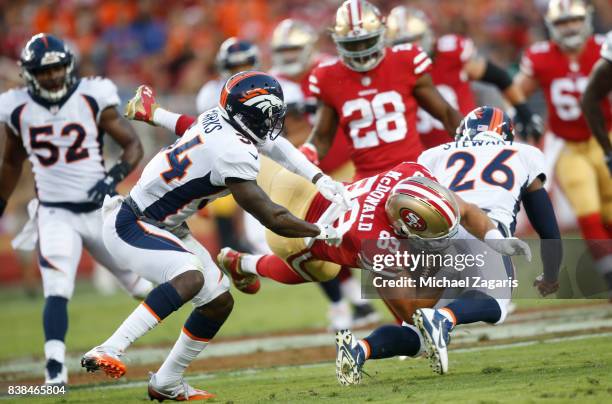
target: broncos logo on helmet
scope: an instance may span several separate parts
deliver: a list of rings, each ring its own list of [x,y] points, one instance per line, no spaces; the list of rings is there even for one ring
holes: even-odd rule
[[[260,88],[247,91],[244,97],[240,99],[245,105],[250,106],[254,106],[262,110],[263,113],[269,116],[271,116],[274,111],[279,108],[282,108],[284,105],[283,101],[273,94],[270,94],[267,90]]]

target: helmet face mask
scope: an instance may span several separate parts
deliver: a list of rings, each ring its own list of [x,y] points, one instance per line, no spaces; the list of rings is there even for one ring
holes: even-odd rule
[[[247,136],[250,140],[259,145],[263,144],[268,140],[273,140],[283,133],[286,110],[282,89],[277,80],[273,77],[261,72],[250,71],[238,73],[228,79],[221,93],[219,105],[223,113],[224,118],[241,133]]]
[[[336,15],[336,23],[332,30],[332,38],[335,43],[338,52],[346,66],[353,70],[360,72],[368,71],[376,67],[382,60],[384,56],[385,36],[385,29],[384,20],[376,7],[364,0],[347,0],[339,8]]]
[[[592,33],[592,10],[581,0],[551,0],[545,17],[545,21],[551,37],[556,42],[562,47],[568,50],[578,50]]]
[[[22,51],[19,64],[22,69],[22,74],[31,95],[38,97],[52,103],[60,102],[77,82],[74,72],[74,56],[62,41],[55,37],[47,34],[37,34],[30,39]]]

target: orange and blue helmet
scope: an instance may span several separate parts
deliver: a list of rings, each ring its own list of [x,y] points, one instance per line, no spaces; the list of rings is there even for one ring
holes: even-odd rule
[[[249,70],[258,69],[259,67],[261,57],[258,47],[254,44],[246,40],[240,39],[236,37],[230,37],[223,42],[220,47],[216,56],[216,65],[219,72],[225,77],[229,77],[232,69],[241,68],[240,70]]]
[[[287,111],[281,86],[275,78],[265,73],[257,71],[246,71],[235,74],[228,79],[222,88],[219,102],[219,106],[226,120],[238,131],[256,144],[262,144],[268,139],[273,140],[281,134],[283,130],[285,116]]]
[[[505,141],[513,141],[515,136],[514,126],[510,117],[505,112],[498,108],[490,106],[478,107],[467,114],[462,120],[456,131],[455,140],[472,140],[476,135],[484,133],[494,136],[498,136]]]

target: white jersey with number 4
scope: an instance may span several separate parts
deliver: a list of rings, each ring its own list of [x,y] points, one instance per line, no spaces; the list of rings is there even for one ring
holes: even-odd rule
[[[461,198],[480,207],[488,213],[489,217],[501,223],[513,233],[516,225],[516,216],[520,208],[521,196],[525,189],[538,177],[543,181],[545,180],[544,167],[544,156],[540,150],[532,146],[515,142],[505,142],[501,140],[468,140],[447,143],[425,151],[418,157],[418,163],[428,167],[440,183],[457,193]]]
[[[102,152],[102,133],[99,128],[100,114],[108,107],[117,106],[120,102],[115,85],[110,80],[101,78],[82,78],[67,99],[61,105],[49,106],[32,98],[25,87],[11,90],[0,95],[0,122],[6,123],[21,140],[31,162],[35,180],[38,199],[42,202],[64,202],[77,203],[88,202],[87,191],[97,183],[105,174]]]
[[[241,135],[228,123],[222,117],[218,108],[214,108],[201,114],[190,128],[173,144],[161,151],[148,163],[135,187],[131,190],[130,195],[145,216],[175,228],[199,209],[203,208],[207,203],[219,197],[230,194],[224,182],[228,178],[237,178],[245,180],[255,180],[259,170],[259,153],[257,148],[252,142]]]

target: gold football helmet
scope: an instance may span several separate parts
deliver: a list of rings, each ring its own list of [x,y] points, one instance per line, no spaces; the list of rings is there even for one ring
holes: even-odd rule
[[[391,10],[387,18],[386,24],[387,28],[386,35],[387,44],[391,46],[406,43],[417,43],[426,53],[431,54],[434,41],[434,36],[431,27],[430,21],[423,11],[413,8],[402,6],[397,6]]]
[[[272,66],[278,73],[289,76],[295,76],[307,70],[311,66],[317,34],[314,29],[308,24],[304,22],[292,19],[286,19],[279,23],[273,32],[271,41],[272,59]]]
[[[385,26],[384,19],[377,8],[366,0],[347,0],[337,9],[335,25],[332,29],[332,38],[335,43],[338,52],[346,66],[353,70],[360,72],[369,71],[378,65],[384,56],[384,40]]]
[[[564,48],[571,50],[577,49],[581,47],[592,33],[592,9],[582,0],[550,0],[545,17],[546,24],[552,39]]]
[[[448,244],[448,240],[457,232],[460,219],[460,212],[459,207],[452,193],[442,185],[430,179],[420,176],[414,176],[401,181],[392,189],[385,206],[386,214],[397,235],[407,238],[422,241],[431,247],[443,248]]]

